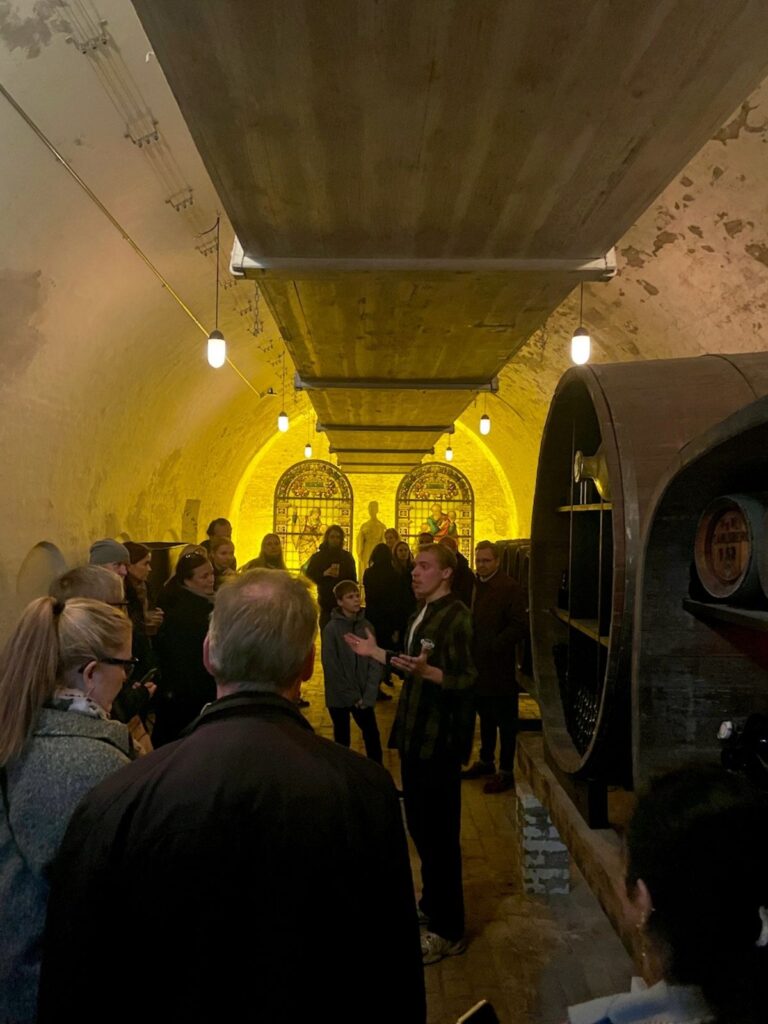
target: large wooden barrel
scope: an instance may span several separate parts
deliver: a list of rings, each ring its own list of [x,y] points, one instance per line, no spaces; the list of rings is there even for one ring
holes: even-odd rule
[[[768,392],[768,354],[758,353],[739,356],[706,356],[698,358],[573,367],[562,376],[553,398],[542,438],[533,511],[531,547],[530,607],[535,695],[540,703],[548,748],[560,770],[577,776],[629,782],[631,775],[630,675],[635,581],[641,539],[654,489],[672,460],[691,439]],[[602,501],[594,483],[575,484],[573,474],[575,455],[580,451],[589,458],[599,451],[609,479],[611,502]]]
[[[743,494],[768,477],[768,398],[763,398],[729,417],[686,446],[659,485],[651,507],[638,570],[631,681],[633,774],[636,785],[646,783],[652,776],[698,759],[719,757],[717,730],[721,721],[739,719],[753,712],[768,713],[768,607],[759,608],[735,591],[728,602],[701,599],[691,573],[698,525],[703,511],[720,505],[724,495]],[[757,560],[767,554],[764,539]]]

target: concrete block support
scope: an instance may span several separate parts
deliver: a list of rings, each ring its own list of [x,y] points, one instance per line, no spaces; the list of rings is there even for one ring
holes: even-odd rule
[[[517,780],[515,806],[516,832],[520,846],[519,862],[522,866],[524,891],[529,894],[551,895],[556,894],[568,894],[570,890],[570,861],[568,852],[549,816],[547,809],[538,800],[526,782]]]

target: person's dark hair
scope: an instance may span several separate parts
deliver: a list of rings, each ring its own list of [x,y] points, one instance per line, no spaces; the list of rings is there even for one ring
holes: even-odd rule
[[[210,561],[208,557],[195,551],[181,555],[176,565],[175,571],[172,579],[176,584],[181,585],[193,576],[196,569]]]
[[[323,544],[327,544],[330,533],[336,531],[341,534],[342,542],[342,548],[344,547],[345,535],[343,528],[338,525],[330,525],[326,530],[323,539]]]
[[[398,540],[395,545],[392,554],[392,560],[394,568],[401,573],[404,568],[410,570],[413,566],[413,556],[409,546],[404,540]],[[404,548],[408,556],[404,563],[398,558],[397,553],[401,547]]]
[[[486,549],[490,550],[495,560],[498,561],[500,557],[500,550],[497,544],[488,540],[481,540],[476,545],[475,550]]]
[[[369,567],[380,566],[392,566],[392,551],[386,543],[380,543],[375,546],[370,556],[369,563]]]
[[[351,580],[342,580],[333,587],[333,593],[338,603],[346,594],[353,592],[359,592],[359,587],[357,583]]]
[[[423,532],[418,535],[418,541],[419,547],[425,546],[434,543],[434,539],[432,533]]]
[[[457,560],[455,552],[449,547],[441,544],[433,544],[421,545],[419,549],[419,553],[430,553],[434,556],[441,569],[449,569],[455,574],[457,566]]]
[[[130,556],[130,564],[135,564],[151,553],[150,549],[147,546],[137,542],[127,541],[123,541],[124,545],[128,551]]]
[[[639,801],[627,835],[627,889],[631,898],[640,878],[648,889],[653,909],[645,927],[663,959],[665,979],[681,984],[698,985],[719,1019],[730,1024],[752,1024],[765,1019],[768,1005],[768,944],[757,945],[768,937],[768,854],[768,797],[743,778],[713,765],[679,770],[656,781]]]
[[[225,517],[218,517],[210,522],[206,531],[208,537],[211,538],[214,536],[215,529],[217,526],[224,525],[231,527],[231,523]]]

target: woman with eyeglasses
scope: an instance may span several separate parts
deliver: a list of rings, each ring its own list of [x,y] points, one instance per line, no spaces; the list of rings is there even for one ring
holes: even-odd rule
[[[203,661],[203,643],[207,633],[214,592],[214,568],[206,556],[194,550],[180,556],[171,580],[157,602],[164,612],[164,621],[158,633],[156,644],[160,667],[160,683],[156,698],[157,712],[152,741],[156,748],[177,738],[190,722],[194,720],[206,704],[216,699],[216,686]]]
[[[70,818],[81,798],[106,776],[129,762],[133,752],[126,726],[109,719],[111,705],[133,668],[130,622],[122,610],[94,600],[73,597],[64,604],[49,596],[33,601],[24,612],[0,655],[0,1021],[28,1022],[35,1021],[41,944],[48,894],[48,873]]]

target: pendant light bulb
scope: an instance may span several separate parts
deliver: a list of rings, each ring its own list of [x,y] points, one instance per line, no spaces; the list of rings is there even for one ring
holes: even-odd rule
[[[312,458],[313,452],[311,443],[307,442],[304,449],[304,456],[309,459]]]
[[[579,306],[579,326],[574,332],[571,341],[571,358],[573,363],[577,365],[582,365],[588,362],[591,352],[591,339],[589,334],[583,326],[583,300],[584,286],[582,281],[580,285]]]
[[[227,355],[226,350],[226,341],[220,331],[216,330],[212,330],[207,341],[207,360],[210,366],[216,369],[220,368],[225,364]]]
[[[449,444],[445,451],[445,462],[453,462],[453,449]]]
[[[489,435],[491,428],[491,421],[489,415],[485,413],[480,417],[479,430],[481,435]]]
[[[284,410],[279,413],[277,422],[279,431],[284,433],[288,431],[289,427],[289,421],[287,413]]]
[[[582,365],[588,362],[591,354],[591,337],[583,326],[579,326],[574,332],[571,341],[571,358],[573,363],[577,365]]]

